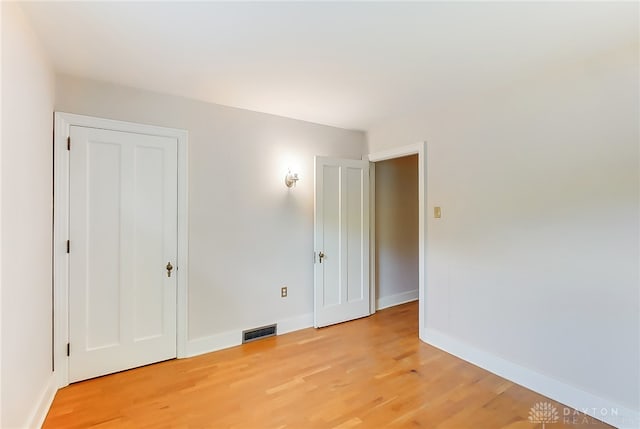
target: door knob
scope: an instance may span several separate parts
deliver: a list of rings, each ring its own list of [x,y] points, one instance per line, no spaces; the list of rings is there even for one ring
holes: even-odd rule
[[[319,262],[322,263],[323,259],[325,256],[325,255],[321,250],[319,253]]]
[[[168,277],[171,277],[171,273],[173,269],[173,267],[169,261],[166,266],[167,274]]]

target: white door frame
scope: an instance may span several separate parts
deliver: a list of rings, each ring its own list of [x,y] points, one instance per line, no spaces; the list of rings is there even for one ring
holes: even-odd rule
[[[373,163],[386,160],[418,154],[418,217],[419,267],[419,337],[424,341],[426,314],[426,304],[425,300],[426,290],[426,285],[425,278],[427,264],[426,245],[427,234],[426,227],[426,204],[427,200],[426,195],[427,184],[426,179],[427,166],[426,151],[427,147],[426,142],[422,142],[414,144],[372,153],[368,155],[368,160]],[[376,307],[375,278],[375,252],[371,250],[371,273],[370,277],[371,285],[371,294],[372,298],[371,305],[372,310],[371,313],[375,312]],[[370,245],[373,250],[375,247],[375,206],[373,206],[372,213],[372,220]],[[371,172],[371,193],[375,193],[375,174]],[[375,205],[375,195],[372,195],[371,204]],[[375,168],[371,170],[375,173]]]
[[[188,246],[188,132],[184,130],[160,127],[60,112],[56,112],[54,130],[54,233],[53,242],[54,274],[53,278],[54,334],[54,368],[59,388],[69,384],[68,371],[67,344],[69,340],[68,318],[69,262],[66,245],[69,235],[69,153],[67,149],[67,141],[70,125],[176,138],[178,143],[177,165],[178,173],[178,241],[176,274],[177,278],[177,358],[186,357],[187,330]]]

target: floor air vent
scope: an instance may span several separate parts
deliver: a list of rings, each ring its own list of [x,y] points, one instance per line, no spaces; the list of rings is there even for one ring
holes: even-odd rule
[[[246,343],[258,340],[264,338],[274,336],[277,334],[277,324],[272,324],[274,325],[265,326],[248,330],[243,331],[243,343]]]

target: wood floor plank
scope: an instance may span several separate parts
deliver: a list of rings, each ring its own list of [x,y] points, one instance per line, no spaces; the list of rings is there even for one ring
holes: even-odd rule
[[[189,359],[173,360],[73,384],[58,391],[43,428],[140,428],[337,429],[381,428],[484,429],[537,429],[543,426],[528,421],[529,410],[536,402],[549,402],[559,410],[560,421],[548,427],[604,429],[611,426],[579,414],[579,424],[561,421],[564,406],[423,343],[418,338],[418,310],[415,302],[383,310],[370,317],[321,329],[308,329]]]

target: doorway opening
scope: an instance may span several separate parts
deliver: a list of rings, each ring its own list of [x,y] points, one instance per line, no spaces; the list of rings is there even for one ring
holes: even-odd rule
[[[375,162],[375,189],[374,194],[375,242],[373,250],[374,254],[374,278],[376,302],[376,310],[382,309],[418,300],[419,296],[419,211],[418,188],[418,154],[406,156]]]
[[[415,155],[417,166],[417,229],[418,279],[417,283],[418,295],[418,330],[420,339],[425,342],[426,315],[427,304],[426,300],[427,294],[426,270],[427,264],[426,242],[427,234],[426,210],[427,202],[426,184],[427,170],[427,145],[425,141],[414,144],[385,150],[369,154],[368,159],[371,163],[372,173],[372,200],[371,221],[373,226],[371,230],[371,239],[372,247],[370,269],[372,296],[370,306],[372,313],[379,308],[376,296],[376,289],[378,282],[376,274],[378,265],[376,255],[378,247],[376,233],[376,226],[378,222],[376,218],[375,202],[376,176],[375,172],[378,164],[384,161],[408,157]],[[379,303],[383,305],[388,304],[392,305],[393,300],[389,298],[385,303],[384,299]],[[413,300],[410,292],[406,291],[408,293],[403,297],[408,301]],[[395,295],[394,301],[399,304],[402,296]],[[383,285],[381,291],[382,297],[386,293]]]

